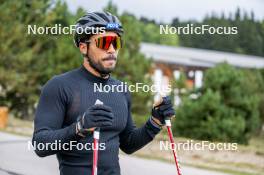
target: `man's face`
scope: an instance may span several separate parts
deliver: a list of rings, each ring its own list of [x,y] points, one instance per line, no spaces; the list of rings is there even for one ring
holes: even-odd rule
[[[112,32],[107,32],[104,34],[93,35],[89,40],[90,42],[88,45],[88,58],[86,58],[90,65],[92,67],[98,71],[102,74],[107,74],[111,73],[114,69],[116,64],[118,52],[118,50],[115,50],[115,49],[111,43],[110,47],[106,50],[101,49],[96,46],[96,39],[97,39],[104,36],[118,36],[116,33]],[[80,44],[80,49],[82,53],[86,53],[87,51],[87,45],[83,43]]]

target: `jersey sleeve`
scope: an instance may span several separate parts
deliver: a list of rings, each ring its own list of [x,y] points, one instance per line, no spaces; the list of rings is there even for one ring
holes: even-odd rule
[[[146,123],[142,127],[138,128],[137,129],[132,119],[131,112],[131,97],[129,93],[126,94],[128,106],[128,116],[127,123],[125,128],[120,134],[120,149],[125,152],[125,153],[130,154],[138,150],[143,147],[154,139],[155,135],[158,134],[161,129],[157,126],[151,122],[151,119],[148,119]]]
[[[55,77],[48,81],[42,89],[35,115],[34,124],[34,131],[33,135],[32,142],[36,144],[43,143],[53,143],[57,141],[63,143],[68,142],[71,140],[76,139],[75,128],[75,123],[69,126],[62,128],[65,115],[67,103],[69,101],[67,93],[61,80]],[[42,157],[54,154],[58,152],[57,150],[52,150],[48,147],[44,147],[46,149],[42,150],[35,149],[35,151],[38,155]]]

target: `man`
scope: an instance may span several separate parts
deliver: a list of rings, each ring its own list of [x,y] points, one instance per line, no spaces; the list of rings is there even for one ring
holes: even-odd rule
[[[158,108],[152,108],[152,115],[143,127],[137,129],[132,120],[130,109],[131,109],[131,101],[129,92],[122,92],[110,91],[109,93],[103,92],[94,92],[94,84],[102,83],[102,85],[119,85],[121,82],[112,78],[109,74],[114,70],[117,60],[118,52],[122,45],[121,39],[123,32],[122,26],[116,16],[106,12],[95,12],[93,13],[88,13],[78,20],[76,26],[88,30],[95,28],[103,27],[107,32],[100,34],[88,35],[84,33],[75,33],[74,40],[76,45],[84,56],[82,67],[54,77],[46,83],[42,90],[36,113],[34,124],[33,142],[38,143],[52,143],[57,142],[61,144],[72,142],[84,145],[88,143],[92,146],[93,139],[92,132],[94,128],[100,127],[100,143],[104,143],[103,150],[99,150],[98,167],[98,175],[120,175],[119,158],[118,159],[119,148],[127,154],[131,154],[150,142],[159,131],[164,124],[164,118],[175,115],[171,102],[168,98],[164,98]],[[91,174],[93,161],[92,160],[93,150],[89,149],[78,149],[74,147],[71,149],[52,149],[51,144],[45,149],[36,149],[36,154],[41,157],[56,154],[59,162],[60,175],[87,175]],[[96,106],[95,102],[98,99],[104,103]]]

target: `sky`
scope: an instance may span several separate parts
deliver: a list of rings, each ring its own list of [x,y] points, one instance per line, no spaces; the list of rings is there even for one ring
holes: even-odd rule
[[[206,14],[210,14],[213,12],[220,14],[223,12],[227,15],[231,12],[235,12],[239,6],[241,10],[249,12],[253,11],[255,15],[256,19],[260,20],[264,19],[264,0],[111,0],[118,8],[119,13],[126,11],[131,13],[138,17],[144,16],[150,19],[154,19],[158,22],[170,23],[173,18],[177,17],[181,20],[188,20],[192,19],[197,20],[202,20]],[[88,11],[99,11],[106,6],[109,0],[65,0],[69,7],[70,11],[75,12],[78,7],[81,7]]]

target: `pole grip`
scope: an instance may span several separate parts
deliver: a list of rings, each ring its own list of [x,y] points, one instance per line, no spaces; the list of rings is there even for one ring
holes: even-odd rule
[[[165,118],[165,125],[171,127],[171,121],[168,117],[166,120]]]
[[[97,136],[99,140],[99,138],[100,128],[95,128],[94,131],[94,138],[97,138]],[[97,99],[95,103],[95,105],[103,105],[103,102],[98,99]]]
[[[99,140],[100,136],[100,129],[99,128],[95,128],[94,132],[93,133],[93,138]]]

